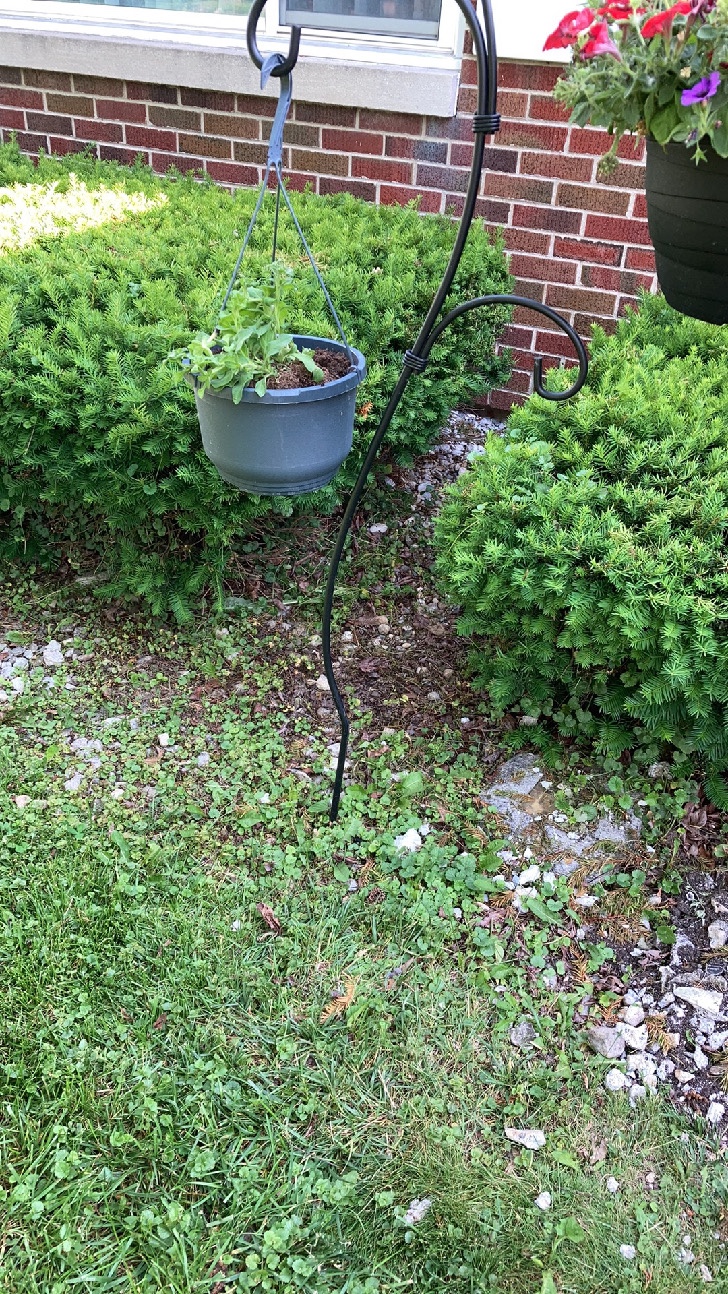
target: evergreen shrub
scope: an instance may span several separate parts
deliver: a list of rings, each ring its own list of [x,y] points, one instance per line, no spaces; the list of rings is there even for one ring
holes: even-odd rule
[[[621,322],[614,337],[595,331],[589,382],[577,398],[560,406],[535,397],[513,414],[506,434],[490,436],[484,452],[451,490],[437,524],[438,565],[444,585],[461,609],[460,632],[474,639],[472,659],[477,682],[487,689],[497,712],[512,708],[533,716],[550,715],[564,734],[586,733],[614,754],[636,744],[670,744],[704,758],[715,797],[726,798],[718,775],[728,761],[728,330],[681,318],[660,299],[645,298],[639,311]]]
[[[192,395],[169,351],[187,344],[195,331],[212,326],[253,204],[252,191],[230,192],[181,176],[161,180],[142,167],[126,168],[85,158],[42,159],[37,169],[11,145],[0,150],[0,399],[0,554],[49,561],[62,549],[72,563],[100,562],[107,574],[105,593],[143,597],[154,611],[186,616],[199,590],[211,585],[220,592],[227,553],[256,519],[302,506],[329,511],[352,480],[399,371],[403,351],[412,343],[454,244],[454,226],[447,218],[420,217],[413,208],[375,208],[349,196],[296,196],[298,213],[350,340],[368,359],[368,379],[360,389],[354,451],[333,485],[304,500],[251,498],[224,484],[203,454]],[[508,366],[492,352],[506,313],[480,310],[464,318],[444,336],[425,375],[414,378],[387,441],[400,459],[425,451],[451,408],[504,379]],[[336,333],[294,231],[283,217],[278,254],[296,272],[287,294],[290,329],[334,337]],[[453,289],[452,300],[508,288],[504,253],[475,227]],[[251,276],[259,278],[269,261],[274,202],[269,200],[246,263]]]

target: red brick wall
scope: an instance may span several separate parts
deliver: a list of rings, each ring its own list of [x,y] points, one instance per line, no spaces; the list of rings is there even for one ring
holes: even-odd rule
[[[559,71],[549,65],[501,63],[499,107],[504,121],[499,135],[487,144],[485,174],[477,213],[494,231],[502,227],[518,291],[559,309],[584,337],[595,319],[609,328],[641,287],[654,288],[654,261],[646,224],[641,144],[623,141],[618,169],[606,180],[596,177],[598,159],[609,144],[605,132],[571,127],[550,93]],[[121,81],[80,75],[0,67],[0,132],[4,140],[16,133],[21,149],[34,156],[42,149],[62,154],[89,148],[100,157],[130,163],[139,153],[156,171],[200,169],[222,184],[250,186],[260,182],[275,102],[269,98]],[[457,117],[446,119],[296,102],[285,132],[285,164],[292,189],[309,184],[320,193],[351,192],[371,202],[402,203],[419,196],[423,212],[461,211],[474,138],[467,113],[474,108],[475,60],[465,55]],[[529,390],[534,355],[540,352],[551,365],[570,353],[569,341],[536,316],[519,310],[503,338],[513,349],[515,369],[508,391],[491,393],[490,407],[504,409]]]

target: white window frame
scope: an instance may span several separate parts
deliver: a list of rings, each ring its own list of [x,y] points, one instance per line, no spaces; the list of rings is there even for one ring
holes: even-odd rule
[[[0,0],[0,62],[10,65],[204,89],[260,94],[259,77],[245,49],[245,19],[228,16],[71,3],[60,0]],[[304,30],[301,53],[294,79],[296,97],[305,101],[447,117],[455,113],[459,81],[464,21],[453,0],[444,0],[439,41],[346,35]],[[288,49],[289,30],[278,26],[278,0],[269,0],[258,27],[262,53]],[[275,84],[267,92],[277,95]]]

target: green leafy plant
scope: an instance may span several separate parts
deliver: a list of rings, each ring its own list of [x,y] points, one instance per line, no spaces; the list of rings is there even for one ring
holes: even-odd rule
[[[275,261],[257,283],[240,285],[233,290],[212,333],[199,332],[186,348],[173,352],[173,356],[195,380],[196,389],[202,397],[208,389],[219,390],[230,388],[234,404],[240,403],[245,387],[253,387],[262,398],[270,380],[279,368],[294,361],[300,361],[318,384],[323,381],[323,372],[315,362],[312,348],[298,349],[291,333],[285,331],[285,289],[293,277],[291,269]]]
[[[575,57],[557,86],[555,95],[569,107],[576,124],[604,126],[616,137],[607,157],[612,162],[620,139],[626,131],[649,135],[662,145],[675,140],[695,149],[696,162],[704,158],[707,143],[721,156],[728,157],[728,0],[679,0],[668,7],[660,0],[616,0],[606,4],[593,0],[587,5],[566,15],[546,42],[545,49],[573,48]]]
[[[437,526],[438,562],[443,584],[461,608],[460,632],[474,638],[472,661],[476,682],[487,689],[497,712],[513,707],[533,716],[548,715],[563,735],[594,738],[613,755],[650,739],[654,745],[701,758],[708,770],[712,795],[723,802],[727,796],[719,774],[728,764],[728,575],[724,553],[728,526],[728,367],[725,330],[680,318],[662,300],[645,298],[640,313],[628,316],[611,339],[596,330],[589,383],[576,400],[556,406],[535,397],[513,415],[507,435],[490,437],[484,452],[451,491]]]
[[[203,452],[192,392],[168,354],[214,323],[231,266],[231,257],[250,216],[254,195],[246,190],[233,194],[184,176],[161,180],[143,167],[127,168],[86,158],[41,159],[37,168],[11,144],[0,148],[0,187],[13,197],[18,240],[7,237],[0,261],[0,555],[5,560],[54,564],[63,559],[72,573],[96,573],[98,595],[141,599],[153,613],[187,617],[206,589],[219,601],[229,554],[265,517],[288,516],[296,509],[329,513],[355,477],[401,367],[402,355],[419,329],[453,245],[453,225],[446,217],[420,216],[415,207],[374,207],[347,195],[296,195],[297,210],[351,343],[367,355],[368,377],[359,389],[353,451],[333,484],[301,500],[252,498],[225,485]],[[506,380],[510,362],[493,351],[508,312],[487,310],[465,316],[437,343],[426,373],[412,381],[387,434],[390,455],[404,461],[428,448],[451,408]],[[298,270],[301,249],[295,231],[283,223],[279,231],[279,258],[297,270],[285,293],[290,331],[327,337],[332,327],[314,274]],[[476,225],[455,279],[450,303],[509,287],[504,252]],[[39,185],[54,185],[54,222],[60,226],[67,201],[77,214],[76,175],[97,198],[88,228],[48,231],[46,221],[34,225]],[[265,207],[256,228],[260,240],[246,252],[251,279],[260,279],[269,263],[273,216]],[[120,193],[148,202],[119,203]],[[25,200],[29,218],[19,218]]]

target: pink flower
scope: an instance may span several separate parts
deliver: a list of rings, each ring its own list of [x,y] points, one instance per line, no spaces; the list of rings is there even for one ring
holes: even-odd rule
[[[588,7],[583,9],[567,13],[561,21],[556,29],[547,39],[544,45],[544,51],[555,49],[568,48],[574,45],[579,34],[590,26],[594,17],[594,11]]]
[[[648,40],[657,35],[670,33],[675,16],[689,14],[692,8],[691,0],[680,0],[668,9],[654,15],[646,21],[641,30],[643,37]]]
[[[589,38],[581,51],[582,58],[587,59],[604,54],[608,54],[621,61],[621,55],[610,35],[607,20],[601,20],[590,29]]]

